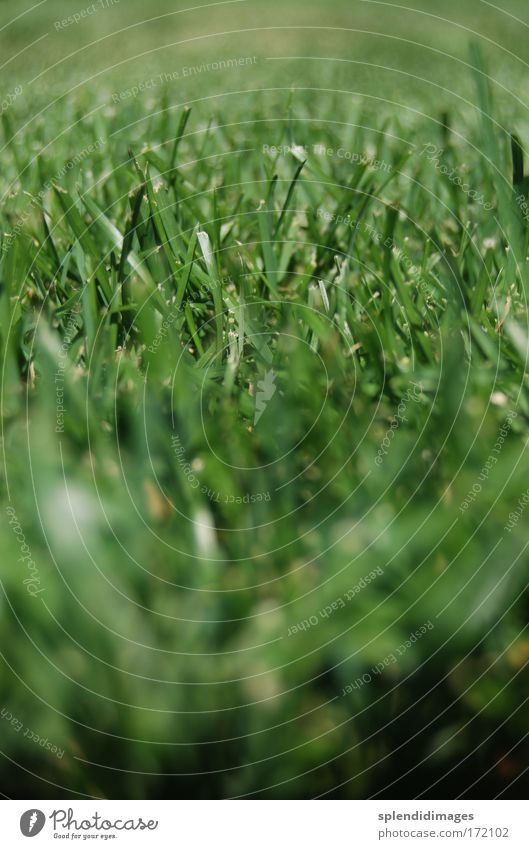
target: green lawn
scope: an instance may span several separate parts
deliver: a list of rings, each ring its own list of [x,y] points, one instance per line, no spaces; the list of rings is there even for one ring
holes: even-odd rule
[[[527,548],[528,326],[528,219],[526,76],[527,11],[520,1],[497,11],[477,0],[443,5],[415,0],[415,12],[378,3],[232,3],[179,12],[169,2],[112,4],[63,25],[81,6],[50,0],[27,13],[15,2],[2,3],[0,38],[5,58],[1,122],[0,333],[2,357],[2,485],[0,635],[1,792],[12,798],[217,798],[516,797],[522,792],[527,756]]]

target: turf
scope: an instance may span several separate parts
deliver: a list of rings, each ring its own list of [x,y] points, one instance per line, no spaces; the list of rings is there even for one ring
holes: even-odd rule
[[[528,397],[526,120],[518,83],[506,92],[493,48],[463,31],[460,58],[430,60],[401,42],[376,62],[369,34],[359,44],[369,64],[363,71],[347,54],[347,8],[337,3],[332,12],[345,30],[328,38],[337,56],[313,58],[324,15],[316,8],[315,32],[280,35],[299,58],[275,64],[256,35],[238,36],[157,67],[124,60],[126,68],[90,73],[77,39],[120,22],[116,9],[71,33],[83,85],[65,85],[57,68],[54,95],[26,88],[3,113],[0,284],[4,519],[1,524],[2,793],[16,797],[431,797],[516,795],[524,779],[527,640],[526,470]],[[417,12],[414,36],[444,47],[451,41],[441,21],[426,30]],[[51,22],[37,12],[13,31],[26,44]],[[130,53],[157,40],[166,25],[136,29]],[[183,75],[183,69],[236,58],[246,62]],[[132,88],[171,70],[180,76],[134,93]],[[245,25],[246,9],[230,11],[226,32]],[[452,90],[442,62],[459,71]],[[361,6],[366,30],[378,13]],[[299,5],[285,11],[299,24]],[[40,739],[17,731],[17,720]]]

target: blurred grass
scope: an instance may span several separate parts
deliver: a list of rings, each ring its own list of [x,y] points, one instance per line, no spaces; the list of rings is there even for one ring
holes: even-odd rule
[[[53,21],[73,12],[70,3],[47,2],[3,31],[6,89],[23,81],[23,95],[3,115],[1,264],[2,400],[5,500],[14,506],[44,592],[31,598],[17,540],[7,519],[1,524],[3,700],[14,715],[66,750],[60,761],[3,725],[3,792],[11,796],[216,797],[247,795],[302,797],[510,795],[522,784],[526,752],[523,704],[527,687],[527,537],[523,518],[509,534],[503,528],[527,485],[523,459],[527,435],[527,229],[513,195],[510,132],[527,139],[522,71],[511,53],[526,51],[523,27],[480,3],[446,4],[442,13],[460,26],[433,19],[435,4],[421,3],[419,15],[370,3],[278,4],[240,3],[143,23],[144,5],[123,3],[63,32],[52,32]],[[158,73],[254,52],[258,61],[243,69],[205,72],[115,103],[113,95]],[[342,689],[380,663],[428,619],[436,627],[370,684],[342,697]],[[288,637],[289,629],[337,601],[377,566],[383,574],[318,625]],[[517,411],[498,458],[470,509],[459,509],[481,473],[511,409]],[[423,155],[428,144],[443,150],[441,159],[493,206],[492,215]],[[272,367],[278,387],[258,426],[253,426],[256,387]],[[421,387],[419,399],[409,403],[381,466],[374,460],[412,383]],[[57,434],[57,371],[64,365],[65,431]],[[469,54],[470,28],[481,32],[482,51]],[[336,152],[341,148],[367,157],[356,166]],[[275,145],[304,147],[282,155],[265,151]],[[4,1],[3,20],[24,9]],[[161,2],[148,8],[153,17],[170,9]],[[38,46],[16,54],[46,32]]]

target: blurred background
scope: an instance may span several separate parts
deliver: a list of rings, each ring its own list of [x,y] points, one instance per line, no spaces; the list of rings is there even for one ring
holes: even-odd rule
[[[256,270],[261,232],[245,230],[248,215],[263,203],[273,166],[263,168],[263,145],[342,146],[398,168],[412,149],[450,147],[451,161],[489,201],[497,197],[482,120],[484,102],[503,131],[496,165],[505,179],[512,179],[508,132],[529,139],[526,85],[529,19],[524,2],[415,2],[255,0],[199,4],[127,0],[47,0],[33,5],[0,0],[2,94],[0,173],[3,235],[16,231],[18,249],[6,252],[0,267],[2,352],[2,485],[0,636],[0,791],[11,798],[421,797],[519,795],[526,786],[527,545],[524,518],[507,534],[503,528],[527,486],[524,458],[527,414],[525,304],[511,293],[521,324],[512,331],[510,360],[488,350],[479,321],[472,330],[482,357],[469,365],[463,334],[450,325],[451,292],[439,306],[439,325],[421,351],[381,326],[362,340],[375,351],[372,367],[361,372],[324,315],[298,340],[303,315],[288,303],[276,319],[295,342],[275,352],[278,384],[255,438],[247,438],[253,399],[238,399],[237,414],[191,366],[176,341],[145,317],[140,331],[161,343],[147,370],[138,348],[115,358],[125,342],[107,326],[92,327],[86,302],[78,315],[60,288],[65,254],[80,281],[104,259],[109,277],[116,271],[110,224],[92,250],[80,249],[51,189],[89,193],[123,234],[139,182],[132,159],[143,154],[155,172],[177,137],[184,106],[192,111],[178,155],[186,165],[177,227],[184,229],[221,215],[239,217],[227,239],[222,274],[238,281],[242,266]],[[512,273],[497,220],[474,209],[417,156],[408,172],[421,190],[393,183],[383,190],[388,203],[414,210],[415,222],[402,221],[402,244],[422,269],[430,269],[423,231],[445,233],[457,258],[463,220],[486,259],[488,280]],[[405,402],[406,423],[377,473],[366,475],[412,379],[422,400]],[[327,209],[349,177],[343,160],[330,156],[331,189],[322,173],[313,177],[312,206]],[[317,236],[297,217],[290,224],[300,234],[299,263],[318,268]],[[478,503],[461,510],[504,427],[501,460],[482,483]],[[350,286],[361,284],[361,264],[376,270],[381,250],[364,234]],[[65,431],[56,434],[57,372],[64,362]],[[213,193],[223,184],[244,184],[245,200]],[[255,385],[258,375],[248,362],[243,383]],[[461,267],[461,286],[479,270]],[[288,170],[281,156],[273,165],[284,178]],[[272,331],[256,317],[266,344]],[[229,58],[246,59],[244,65],[222,67]],[[321,458],[306,476],[301,473],[313,457]],[[360,214],[355,201],[341,213]]]

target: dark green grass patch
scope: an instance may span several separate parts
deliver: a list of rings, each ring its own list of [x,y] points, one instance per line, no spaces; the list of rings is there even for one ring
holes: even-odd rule
[[[23,124],[16,107],[4,116],[0,272],[4,506],[0,535],[3,562],[0,634],[4,709],[65,751],[62,759],[28,745],[23,736],[3,726],[4,773],[12,796],[362,796],[379,794],[391,797],[508,794],[524,768],[527,577],[524,452],[527,436],[527,234],[523,140],[495,103],[480,55],[474,55],[474,106],[465,116],[430,99],[423,112],[371,104],[344,91],[267,88],[228,99],[174,104],[167,94],[150,113],[138,98],[90,117],[86,94],[68,103],[57,125]]]

